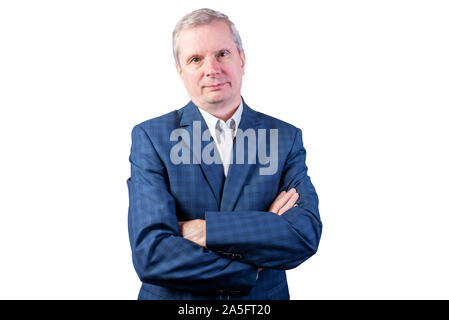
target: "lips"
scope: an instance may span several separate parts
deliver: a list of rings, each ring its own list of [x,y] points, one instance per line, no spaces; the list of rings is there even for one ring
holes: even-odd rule
[[[204,87],[211,89],[218,89],[224,86],[226,84],[224,83],[218,83],[220,84],[209,85]]]

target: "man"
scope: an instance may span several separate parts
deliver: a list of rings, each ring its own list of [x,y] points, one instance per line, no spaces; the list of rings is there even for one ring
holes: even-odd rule
[[[185,16],[176,26],[173,36],[173,48],[177,70],[192,100],[183,108],[144,122],[134,127],[132,134],[131,161],[131,176],[128,183],[130,201],[129,212],[129,232],[134,266],[142,282],[139,299],[289,299],[285,270],[296,267],[316,252],[321,234],[321,223],[318,210],[318,197],[307,173],[301,130],[291,125],[253,110],[246,105],[240,93],[245,64],[245,56],[238,31],[226,15],[209,9],[200,9]]]

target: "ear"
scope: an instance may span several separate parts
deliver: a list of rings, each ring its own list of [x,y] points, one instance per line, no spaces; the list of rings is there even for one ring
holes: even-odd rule
[[[182,75],[182,70],[180,66],[175,62],[175,66],[178,74],[181,78]]]
[[[246,62],[246,59],[244,50],[242,48],[242,51],[240,53],[241,63],[241,67],[244,75],[244,70]]]

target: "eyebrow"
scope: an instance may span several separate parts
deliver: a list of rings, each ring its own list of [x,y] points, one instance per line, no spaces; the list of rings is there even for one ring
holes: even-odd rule
[[[191,54],[191,55],[187,57],[186,62],[189,62],[192,58],[198,56],[202,56],[199,54],[194,53],[196,54]],[[216,51],[215,50],[215,54],[220,53],[218,52],[226,51],[230,52],[232,51],[228,48],[223,48],[221,49],[220,49]]]

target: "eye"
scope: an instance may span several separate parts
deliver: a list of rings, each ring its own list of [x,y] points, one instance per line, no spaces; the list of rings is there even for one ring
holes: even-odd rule
[[[219,54],[220,57],[224,57],[229,55],[227,51],[221,51]]]
[[[200,61],[200,58],[196,57],[195,57],[191,59],[191,62],[196,63]]]

